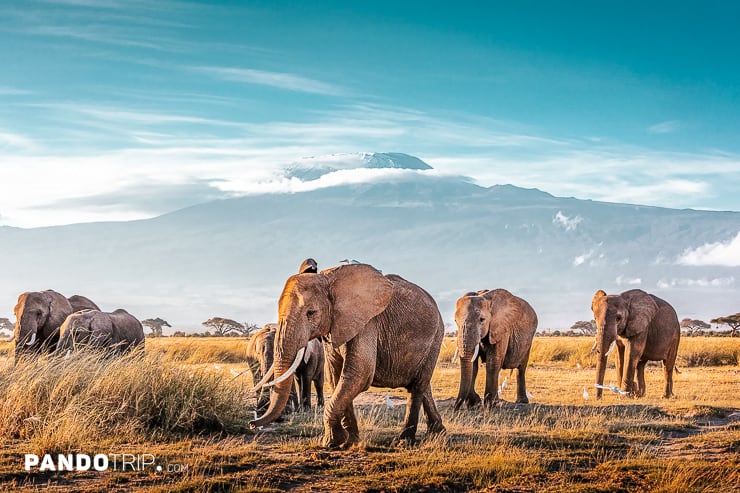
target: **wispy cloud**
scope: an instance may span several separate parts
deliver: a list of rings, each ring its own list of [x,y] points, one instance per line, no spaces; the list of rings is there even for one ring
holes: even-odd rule
[[[681,121],[675,120],[669,120],[671,121],[666,121],[655,124],[648,127],[648,132],[654,134],[666,134],[675,132],[681,129],[682,125]]]
[[[642,278],[633,278],[622,275],[619,275],[615,280],[616,284],[619,286],[627,285],[625,286],[637,286],[642,284]]]
[[[245,68],[202,66],[190,67],[195,71],[228,81],[267,86],[291,91],[334,96],[343,96],[348,95],[348,91],[336,85],[328,83],[291,73],[269,71]]]
[[[740,231],[734,238],[728,241],[721,242],[707,243],[694,249],[690,249],[686,251],[677,259],[677,263],[682,265],[705,266],[712,265],[719,266],[736,267],[740,266]]]
[[[716,288],[731,286],[735,284],[735,279],[732,275],[728,277],[714,278],[701,278],[697,279],[685,278],[660,279],[656,284],[658,288],[663,289],[687,287]]]

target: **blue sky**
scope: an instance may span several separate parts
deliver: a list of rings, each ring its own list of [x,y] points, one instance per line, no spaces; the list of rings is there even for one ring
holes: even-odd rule
[[[740,6],[727,2],[459,2],[208,2],[94,0],[59,0],[0,3],[0,156],[0,225],[33,226],[96,220],[123,220],[147,217],[190,204],[236,194],[280,188],[280,168],[305,156],[364,151],[403,152],[423,158],[439,172],[471,176],[482,185],[505,183],[540,188],[556,195],[676,207],[740,210],[740,29]]]

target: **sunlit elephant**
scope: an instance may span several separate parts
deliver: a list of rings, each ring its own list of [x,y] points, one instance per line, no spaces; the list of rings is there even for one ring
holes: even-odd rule
[[[66,318],[75,311],[87,309],[99,309],[96,304],[84,296],[74,295],[68,299],[56,291],[47,290],[40,292],[26,292],[19,295],[17,303],[14,309],[16,320],[14,338],[16,342],[15,351],[15,360],[26,354],[42,352],[52,352],[56,347],[59,337],[59,328]]]
[[[85,348],[96,349],[104,349],[114,353],[124,353],[132,350],[138,346],[143,346],[145,339],[143,328],[141,322],[122,308],[109,313],[96,310],[84,310],[76,312],[68,316],[60,328],[60,338],[57,344],[57,351],[67,351]]]
[[[468,293],[459,299],[456,304],[455,319],[458,327],[457,352],[460,357],[461,376],[458,394],[454,407],[457,411],[465,402],[469,408],[479,405],[481,400],[474,388],[478,370],[478,359],[485,363],[486,379],[484,398],[484,406],[490,406],[500,399],[498,392],[498,379],[501,369],[517,369],[517,403],[528,403],[526,388],[526,371],[533,338],[537,328],[538,321],[536,313],[526,301],[503,289],[496,289]]]
[[[372,386],[393,388],[404,387],[410,392],[401,439],[411,441],[415,438],[420,408],[424,406],[429,432],[442,432],[444,427],[433,398],[430,381],[440,349],[444,330],[442,318],[433,298],[421,288],[396,275],[384,275],[368,264],[351,264],[324,270],[318,273],[305,273],[291,276],[287,281],[278,303],[279,318],[275,346],[275,364],[276,388],[267,411],[262,417],[250,423],[254,428],[273,422],[285,406],[291,385],[288,375],[299,365],[309,341],[316,338],[326,338],[324,345],[331,382],[334,392],[324,409],[324,445],[330,447],[347,447],[359,441],[359,432],[352,402],[358,394]]]
[[[680,338],[680,327],[676,311],[669,303],[640,289],[634,289],[615,295],[607,295],[602,289],[596,292],[592,301],[592,309],[597,326],[596,347],[599,353],[596,383],[603,386],[607,358],[615,346],[618,352],[616,366],[618,379],[621,387],[635,397],[643,397],[645,392],[644,368],[648,361],[662,361],[665,379],[665,388],[663,397],[667,398],[673,395],[673,374]],[[600,387],[597,391],[597,398],[601,398],[602,390]],[[633,381],[637,373],[637,384]]]
[[[274,371],[273,359],[274,353],[274,341],[277,325],[271,323],[265,325],[262,329],[252,335],[247,344],[245,358],[253,380],[256,383],[254,389],[259,391],[257,410],[263,413],[267,408],[269,404],[271,391],[267,391],[263,387],[270,379]],[[287,406],[287,410],[292,412],[298,409],[298,399],[294,388],[292,388]]]

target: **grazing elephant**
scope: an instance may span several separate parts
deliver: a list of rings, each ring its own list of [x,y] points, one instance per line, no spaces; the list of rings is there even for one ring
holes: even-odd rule
[[[634,289],[615,295],[607,295],[602,289],[596,292],[592,301],[592,309],[597,326],[596,347],[600,357],[597,363],[597,374],[596,383],[602,386],[608,356],[616,345],[618,352],[616,367],[620,386],[634,397],[643,397],[645,392],[644,368],[648,361],[662,360],[666,384],[663,397],[667,398],[673,395],[673,374],[680,338],[680,327],[676,311],[669,303],[640,289]],[[597,388],[597,399],[601,398],[602,388]],[[633,382],[637,371],[637,385]]]
[[[77,295],[67,298],[52,289],[40,292],[26,292],[19,295],[17,304],[14,309],[16,320],[14,338],[16,342],[15,351],[15,362],[24,354],[43,352],[52,352],[56,347],[59,337],[59,327],[70,314],[78,310],[87,309],[98,309],[97,305],[87,298]]]
[[[68,316],[60,328],[60,338],[57,344],[57,351],[69,350],[70,351],[80,347],[109,350],[115,353],[124,353],[132,350],[138,346],[143,346],[145,339],[143,328],[141,322],[122,308],[109,313],[96,310],[84,310],[76,312]]]
[[[272,323],[266,325],[249,339],[246,351],[245,358],[255,385],[254,390],[260,390],[269,380],[274,370],[273,361],[274,341],[277,325]],[[263,412],[267,409],[270,399],[270,392],[265,392],[261,390],[258,399],[257,410]],[[298,399],[294,388],[292,388],[288,405],[289,411],[298,410]]]
[[[499,400],[498,389],[498,379],[501,369],[517,369],[517,403],[528,403],[525,375],[533,338],[537,328],[538,321],[536,313],[526,301],[503,289],[496,289],[468,293],[459,299],[456,304],[455,318],[458,328],[457,351],[460,356],[461,374],[459,392],[453,409],[458,410],[465,401],[469,408],[479,405],[481,400],[474,388],[478,370],[478,358],[486,364],[486,379],[484,399],[484,406],[489,407]]]
[[[347,447],[359,441],[359,430],[353,407],[353,399],[371,386],[395,388],[404,387],[410,392],[401,439],[414,441],[418,422],[420,406],[424,406],[429,432],[443,432],[444,427],[433,398],[430,381],[440,349],[444,330],[443,321],[435,302],[427,292],[397,275],[384,275],[368,264],[351,264],[324,270],[318,273],[304,273],[291,276],[287,281],[278,303],[279,318],[275,346],[275,390],[266,414],[249,424],[253,427],[263,426],[275,420],[285,406],[291,385],[290,376],[299,364],[310,340],[323,337],[331,382],[334,392],[324,409],[324,445],[330,447]]]

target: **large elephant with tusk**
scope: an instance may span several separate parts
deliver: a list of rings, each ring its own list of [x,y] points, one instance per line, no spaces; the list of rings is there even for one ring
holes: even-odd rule
[[[591,306],[597,327],[595,348],[599,353],[596,378],[597,385],[602,386],[608,357],[616,347],[617,353],[616,369],[620,387],[634,397],[643,397],[645,392],[644,368],[648,361],[662,361],[665,379],[665,387],[663,397],[667,398],[673,395],[673,375],[680,337],[680,326],[675,309],[667,302],[656,296],[639,289],[634,289],[615,295],[607,295],[605,291],[599,289],[594,295]],[[602,388],[597,388],[597,399],[602,397]],[[637,384],[633,381],[637,375]]]
[[[480,397],[475,391],[475,382],[478,370],[478,359],[486,363],[486,380],[484,398],[484,406],[491,406],[500,399],[498,392],[498,379],[501,369],[517,369],[517,402],[528,403],[526,389],[526,371],[533,338],[537,328],[538,320],[534,309],[524,300],[503,289],[496,289],[468,293],[457,300],[455,318],[458,329],[456,354],[460,357],[461,376],[458,394],[453,409],[458,410],[465,402],[469,408],[479,405],[481,401]]]
[[[145,339],[143,328],[139,320],[125,310],[118,309],[110,313],[97,310],[82,310],[69,315],[60,328],[60,338],[57,344],[57,351],[70,351],[82,348],[104,350],[114,353],[126,353],[139,346],[143,347]]]
[[[13,338],[16,342],[15,349],[15,362],[24,355],[42,352],[51,352],[55,350],[59,337],[59,328],[67,317],[72,313],[79,310],[92,309],[99,310],[98,306],[88,298],[78,295],[67,298],[52,289],[39,292],[26,292],[19,295],[15,308],[16,324]]]
[[[359,431],[353,407],[355,396],[372,386],[393,388],[404,387],[410,392],[401,439],[411,441],[415,439],[420,409],[424,407],[429,432],[445,431],[433,398],[430,381],[440,349],[444,330],[442,318],[433,298],[421,288],[396,275],[384,275],[368,264],[351,264],[316,272],[299,273],[288,278],[278,303],[278,324],[274,351],[276,384],[268,409],[263,416],[249,423],[253,427],[263,426],[275,420],[281,413],[288,399],[291,382],[280,378],[298,368],[310,340],[323,337],[330,378],[334,391],[324,410],[324,446],[346,448],[359,441]]]

